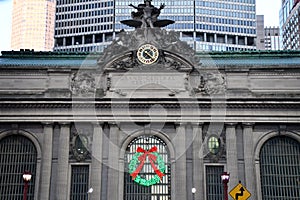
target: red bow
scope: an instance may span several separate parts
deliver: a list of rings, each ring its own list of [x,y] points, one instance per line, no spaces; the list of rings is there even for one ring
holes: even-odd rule
[[[161,178],[165,175],[158,169],[157,168],[154,163],[155,163],[157,158],[154,154],[150,154],[153,152],[157,152],[157,147],[155,146],[149,150],[147,151],[140,147],[137,148],[137,152],[139,153],[143,153],[142,155],[138,157],[138,159],[140,162],[139,166],[136,169],[131,175],[133,177],[133,181],[142,169],[146,160],[147,155],[148,156],[150,163],[156,174]]]

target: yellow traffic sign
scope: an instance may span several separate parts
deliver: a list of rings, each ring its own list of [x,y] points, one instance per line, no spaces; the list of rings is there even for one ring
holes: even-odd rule
[[[231,197],[235,200],[247,200],[251,195],[251,193],[240,183],[234,187],[230,192],[231,193],[229,193]]]

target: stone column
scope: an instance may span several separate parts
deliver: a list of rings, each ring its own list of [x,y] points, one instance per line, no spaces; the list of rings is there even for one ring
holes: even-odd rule
[[[186,141],[185,137],[186,131],[186,124],[177,124],[176,129],[176,135],[174,139],[175,155],[175,171],[176,175],[175,190],[176,196],[175,194],[175,199],[178,200],[182,200],[187,199],[186,178],[186,147],[185,143]]]
[[[238,174],[238,167],[237,152],[237,148],[236,129],[236,124],[234,123],[229,123],[227,124],[226,125],[226,147],[227,167],[227,172],[230,173],[229,190],[230,190],[236,185],[239,183]]]
[[[50,199],[50,185],[51,179],[52,161],[52,157],[53,137],[53,123],[43,123],[43,141],[42,156],[42,160],[41,179],[40,184],[39,199]]]
[[[103,133],[102,124],[95,123],[93,124],[94,128],[93,133],[92,152],[92,156],[91,173],[91,186],[93,189],[93,193],[90,194],[91,200],[97,200],[101,199],[101,191],[102,163],[102,151]]]
[[[202,144],[203,146],[202,137],[202,125],[204,124],[198,124],[194,123],[196,124],[192,124],[193,130],[193,139],[194,137],[193,146],[193,187],[197,190],[195,194],[194,195],[194,199],[204,199],[204,170],[203,155],[203,151]]]
[[[204,42],[207,42],[207,35],[208,34],[204,33]]]
[[[228,35],[226,33],[225,38],[225,44],[228,44]]]
[[[69,156],[70,128],[70,124],[68,123],[61,123],[59,139],[58,154],[58,162],[57,167],[58,165],[57,176],[57,182],[55,183],[56,189],[56,200],[65,200],[69,199],[67,195],[68,193],[68,178],[69,160]]]
[[[107,184],[108,188],[107,195],[107,199],[112,200],[119,200],[118,195],[118,191],[119,191],[118,187],[122,187],[124,186],[119,186],[119,181],[118,177],[119,171],[119,151],[120,153],[119,144],[119,136],[120,132],[119,128],[117,124],[110,124],[109,146],[108,161],[108,182]]]
[[[244,152],[245,172],[245,185],[248,190],[252,195],[251,195],[250,199],[256,200],[255,181],[255,175],[254,177],[255,171],[254,153],[253,142],[253,123],[243,123],[243,134]]]

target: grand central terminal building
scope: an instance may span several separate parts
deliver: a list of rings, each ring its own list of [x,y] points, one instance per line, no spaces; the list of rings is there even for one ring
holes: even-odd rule
[[[228,192],[240,182],[249,192],[252,200],[295,200],[300,199],[300,51],[254,52],[194,52],[187,44],[179,40],[175,32],[163,30],[156,28],[138,28],[134,31],[120,33],[117,39],[102,53],[73,53],[21,51],[2,52],[0,59],[0,194],[1,200],[22,199],[24,183],[21,175],[26,171],[32,174],[26,197],[31,200],[89,200],[217,200],[224,199],[224,190],[220,175],[224,172],[230,173]]]

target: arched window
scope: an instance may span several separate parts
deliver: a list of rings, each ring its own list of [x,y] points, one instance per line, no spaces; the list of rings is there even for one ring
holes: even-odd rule
[[[156,136],[150,135],[144,135],[136,138],[128,145],[126,150],[125,157],[125,162],[124,185],[124,200],[171,200],[171,171],[170,156],[169,151],[166,144],[163,140]],[[162,166],[159,164],[164,164],[165,168],[163,173],[162,180],[158,179],[158,183],[152,184],[149,186],[143,186],[146,185],[136,180],[134,181],[131,175],[130,170],[130,163],[134,164],[133,168],[137,169],[141,162],[142,161],[136,159],[136,164],[130,161],[135,160],[134,156],[137,159],[137,149],[148,151],[151,149],[157,149],[157,155],[155,151],[157,159],[155,165],[158,169],[162,169]],[[150,160],[149,156],[147,156],[144,164],[138,174],[140,179],[146,180],[150,183],[148,180],[154,180],[156,175]],[[159,163],[158,159],[162,159],[164,161]]]
[[[22,176],[25,171],[29,171],[32,175],[31,181],[29,182],[29,186],[27,194],[27,200],[33,200],[34,198],[35,181],[37,158],[37,151],[33,143],[27,138],[23,136],[17,135],[11,135],[13,136],[8,136],[0,140],[0,194],[1,200],[9,200],[13,199],[18,200],[23,200],[23,192],[24,184]]]
[[[300,195],[300,143],[295,140],[288,137],[281,136],[273,138],[267,141],[263,146],[260,153],[260,168],[261,178],[262,200],[286,200],[299,199]]]

